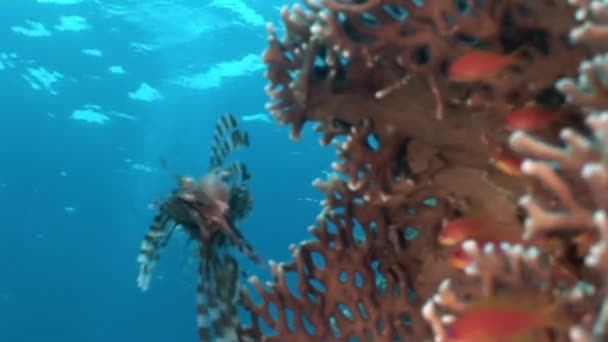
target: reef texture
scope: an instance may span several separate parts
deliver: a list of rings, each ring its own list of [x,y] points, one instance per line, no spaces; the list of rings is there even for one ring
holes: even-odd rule
[[[269,110],[280,124],[291,125],[291,136],[297,138],[306,122],[315,122],[323,144],[335,147],[338,159],[332,166],[336,174],[315,184],[326,196],[321,213],[310,230],[312,239],[290,247],[293,261],[271,264],[273,279],[265,284],[255,276],[250,279],[250,291],[242,290],[241,306],[250,314],[239,331],[241,341],[454,341],[451,323],[464,321],[471,309],[480,304],[517,297],[535,305],[556,304],[553,313],[563,324],[530,326],[524,337],[534,341],[606,341],[604,328],[608,315],[608,304],[603,304],[608,260],[605,210],[608,179],[606,168],[608,116],[600,113],[608,104],[607,56],[600,54],[607,30],[601,23],[608,12],[603,1],[431,0],[308,0],[280,11],[286,31],[281,39],[269,24],[269,46],[263,57],[267,67]],[[445,247],[438,242],[438,235],[447,223],[459,218],[474,218],[501,228],[497,236],[518,236],[518,241],[466,241],[460,246]],[[560,117],[549,128],[521,131],[507,127],[515,109],[540,106]],[[503,68],[465,78],[455,77],[453,67],[465,56],[477,53],[504,57],[510,62]],[[468,261],[464,272],[453,267],[449,257],[460,247]],[[580,63],[580,78],[575,78]]]
[[[550,144],[522,132],[515,132],[510,139],[512,147],[531,158],[522,163],[522,172],[540,180],[558,199],[556,204],[548,207],[536,201],[533,195],[523,196],[520,202],[529,214],[525,222],[525,235],[530,236],[560,232],[573,232],[577,236],[590,237],[577,240],[577,252],[583,256],[585,267],[595,276],[598,290],[594,300],[595,310],[584,320],[570,329],[571,338],[576,341],[608,341],[608,300],[606,295],[608,287],[608,113],[608,55],[604,53],[608,36],[608,1],[572,1],[580,8],[576,15],[585,22],[571,31],[572,39],[580,44],[587,44],[599,52],[594,58],[581,62],[579,78],[562,80],[556,84],[570,102],[581,107],[587,130],[564,129],[560,133],[562,144]],[[589,201],[580,200],[588,197]]]

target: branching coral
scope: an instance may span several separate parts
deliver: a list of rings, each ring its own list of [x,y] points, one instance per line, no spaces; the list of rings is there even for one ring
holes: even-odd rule
[[[242,333],[243,338],[261,338],[265,325],[275,332],[265,340],[282,341],[288,338],[303,341],[313,338],[324,340],[347,340],[351,338],[379,341],[394,339],[425,340],[430,334],[419,313],[423,300],[432,294],[432,290],[445,275],[459,276],[445,261],[446,250],[438,248],[436,238],[443,218],[452,217],[482,206],[475,196],[496,196],[500,194],[492,184],[479,182],[480,172],[468,168],[446,167],[427,145],[425,157],[408,163],[398,179],[390,179],[387,167],[374,161],[388,149],[375,150],[369,146],[370,123],[366,121],[352,128],[347,140],[337,146],[341,162],[334,164],[334,169],[347,178],[335,176],[326,182],[319,181],[315,183],[326,195],[325,208],[311,231],[315,239],[292,247],[293,262],[272,265],[274,281],[267,290],[254,278],[255,295],[244,294],[246,309],[251,313],[253,325],[245,328]],[[413,144],[420,153],[426,146]],[[406,162],[395,159],[395,168],[400,169],[399,162]],[[251,298],[261,296],[261,303],[257,303]],[[504,200],[502,206],[515,205]],[[380,278],[386,287],[378,287]]]
[[[559,98],[552,85],[560,77],[575,72],[577,63],[586,49],[568,45],[566,37],[574,22],[573,9],[562,1],[527,2],[521,1],[485,1],[481,2],[411,1],[325,1],[321,3],[306,0],[306,8],[295,4],[290,12],[286,7],[280,12],[287,30],[284,39],[279,39],[269,25],[270,43],[264,55],[269,83],[267,90],[273,100],[267,106],[280,123],[292,124],[292,135],[297,137],[305,121],[317,121],[325,144],[364,121],[369,123],[369,140],[375,140],[380,152],[367,162],[390,167],[379,168],[383,178],[394,179],[416,160],[425,159],[429,150],[435,151],[433,160],[449,165],[485,171],[507,136],[503,128],[504,117],[511,108],[533,101],[559,107]],[[463,84],[449,79],[445,70],[455,59],[467,52],[481,50],[502,53],[523,50],[526,62],[519,66],[476,82]],[[486,180],[503,190],[503,196],[516,197],[524,190],[520,182],[491,171]],[[434,118],[435,107],[443,108],[442,121]],[[367,158],[364,150],[355,152],[354,158]],[[390,192],[386,180],[379,180],[383,185],[382,192]],[[392,88],[391,95],[375,96]]]
[[[328,196],[322,213],[311,231],[315,239],[292,247],[293,262],[272,264],[273,280],[264,287],[257,278],[252,279],[255,294],[244,293],[244,305],[253,321],[240,332],[242,340],[357,340],[426,340],[432,335],[419,314],[423,302],[432,296],[433,290],[446,276],[457,281],[465,276],[451,268],[447,262],[448,250],[437,245],[437,234],[444,220],[465,216],[494,222],[506,229],[520,234],[522,214],[516,199],[528,189],[536,195],[538,188],[532,177],[507,175],[490,166],[492,161],[504,162],[499,154],[509,149],[503,121],[510,110],[531,102],[548,107],[560,114],[570,110],[553,85],[558,78],[573,75],[581,57],[588,55],[585,47],[571,45],[566,38],[575,23],[574,8],[563,1],[366,1],[310,0],[280,12],[287,31],[281,40],[269,25],[269,46],[264,55],[271,99],[268,108],[281,124],[292,124],[292,136],[297,137],[306,121],[316,121],[324,144],[334,143],[340,160],[332,166],[339,176],[317,184]],[[446,69],[460,57],[474,50],[513,55],[522,60],[501,71],[468,83],[450,79]],[[386,289],[378,286],[378,278],[383,279]],[[555,263],[553,255],[542,262]],[[266,337],[264,326],[273,331]]]
[[[529,196],[522,198],[522,205],[527,209],[529,216],[525,225],[527,235],[545,234],[553,232],[572,231],[587,238],[587,244],[579,245],[580,253],[586,256],[585,263],[590,269],[596,270],[604,289],[598,292],[598,307],[594,327],[591,329],[578,325],[571,330],[572,338],[577,341],[602,341],[608,339],[608,303],[605,295],[608,288],[608,255],[607,250],[608,222],[606,218],[608,186],[608,162],[606,158],[608,150],[608,104],[608,61],[606,55],[601,54],[581,64],[579,78],[562,80],[558,85],[571,102],[583,108],[587,131],[578,131],[571,129],[564,129],[561,134],[564,145],[551,145],[520,132],[513,135],[511,141],[514,148],[532,157],[521,166],[523,171],[539,179],[559,200],[556,206],[546,206]],[[608,41],[606,31],[608,3],[604,1],[580,1],[578,16],[586,22],[572,31],[572,38],[581,43],[589,43],[595,48]]]
[[[252,198],[246,183],[250,176],[244,164],[238,161],[228,165],[224,165],[225,158],[235,149],[249,145],[247,133],[240,129],[235,118],[229,114],[224,114],[218,122],[211,149],[211,154],[208,173],[200,180],[196,181],[189,177],[176,176],[180,187],[158,205],[158,212],[141,245],[138,260],[140,266],[138,285],[143,291],[147,290],[155,266],[161,251],[165,247],[176,230],[184,230],[197,245],[199,264],[199,279],[197,291],[197,321],[201,341],[221,340],[234,341],[239,324],[236,313],[239,292],[240,268],[236,260],[227,250],[231,247],[235,247],[253,260],[258,261],[258,257],[251,246],[238,229],[236,223],[248,215],[252,207]]]
[[[508,340],[518,336],[521,341],[568,341],[568,326],[584,315],[584,307],[590,305],[582,299],[593,289],[581,285],[572,287],[570,282],[564,282],[560,273],[556,272],[548,257],[542,254],[535,247],[525,248],[520,245],[512,245],[505,243],[500,245],[488,244],[482,247],[469,240],[465,245],[465,250],[472,260],[467,271],[471,278],[459,283],[447,279],[440,285],[438,293],[425,304],[423,314],[434,330],[435,341],[466,340]],[[476,325],[468,325],[468,330],[457,332],[463,335],[455,336],[454,325],[461,320],[470,319],[472,311],[480,308],[480,304],[486,304],[486,317],[474,317]],[[502,331],[496,327],[500,324],[507,326],[510,322],[495,323],[491,312],[488,307],[500,313],[503,320],[515,320],[515,316],[509,317],[509,310],[513,310],[519,316],[529,321],[511,322],[510,331]],[[538,321],[531,320],[535,316],[540,317]]]
[[[472,240],[465,246],[474,262],[469,267],[473,275],[481,277],[482,295],[498,297],[509,295],[546,305],[568,304],[559,312],[568,318],[559,332],[542,325],[534,340],[604,341],[608,339],[608,302],[606,298],[608,287],[608,255],[607,251],[608,221],[606,217],[608,186],[608,119],[606,97],[608,86],[607,68],[608,60],[601,54],[592,59],[581,63],[579,79],[562,79],[557,85],[571,103],[581,108],[580,113],[587,127],[567,128],[561,131],[561,143],[548,142],[530,133],[518,131],[511,136],[510,143],[513,149],[527,156],[521,167],[523,174],[538,180],[541,186],[520,199],[520,203],[527,213],[524,223],[524,235],[527,239],[552,235],[565,237],[576,249],[576,255],[585,257],[585,269],[578,270],[578,283],[574,286],[561,286],[552,281],[559,273],[553,271],[553,259],[549,258],[543,269],[545,275],[539,283],[538,251],[527,253],[521,247],[516,251],[510,246],[501,247],[498,256],[496,246],[486,245],[481,252]],[[574,3],[581,8],[577,13],[579,20],[586,20],[581,26],[574,28],[571,35],[573,40],[579,43],[591,43],[594,49],[607,41],[608,36],[604,33],[608,10],[608,1],[579,1]],[[437,309],[462,313],[468,304],[463,304],[449,287],[450,283],[444,283],[438,295],[427,304],[423,312],[434,328],[436,339],[442,341],[446,339],[451,325],[460,318],[441,316]],[[512,284],[502,284],[499,291],[492,291],[495,285],[488,285],[496,279],[504,278],[508,273],[521,275],[517,284],[527,287],[523,291]],[[589,299],[581,302],[579,297],[582,286],[588,289]],[[521,260],[527,268],[534,266],[534,272],[522,272]],[[497,264],[498,260],[503,260],[504,268]],[[549,196],[540,196],[542,192]],[[594,291],[594,286],[601,290]]]
[[[563,0],[533,2],[525,1],[325,1],[321,2],[308,0],[305,8],[296,4],[290,13],[285,7],[281,13],[288,33],[280,41],[270,26],[270,45],[263,57],[268,66],[269,92],[272,99],[268,109],[282,122],[294,124],[292,132],[296,137],[305,121],[312,120],[331,124],[333,120],[355,124],[359,118],[373,117],[375,132],[383,140],[395,130],[404,135],[417,137],[434,145],[463,145],[462,137],[455,133],[445,137],[431,132],[458,130],[457,124],[483,119],[483,113],[459,112],[462,106],[495,108],[500,103],[518,107],[551,87],[557,78],[574,71],[583,52],[568,45],[565,37],[574,23],[572,11]],[[473,84],[460,84],[450,81],[446,75],[446,68],[455,58],[476,49],[508,53],[518,48],[527,51],[527,63],[520,69]],[[436,105],[446,122],[435,122],[429,109]],[[492,113],[499,118],[505,113]],[[465,146],[475,152],[479,152],[470,146]],[[471,126],[467,132],[475,131]]]
[[[411,247],[412,240],[427,239],[438,222],[432,213],[443,208],[413,202],[402,206],[380,204],[374,205],[362,199],[363,192],[349,189],[346,182],[338,178],[331,178],[326,184],[317,180],[316,185],[327,194],[328,202],[326,208],[310,231],[315,239],[290,248],[295,261],[289,263],[271,264],[275,281],[267,291],[256,277],[252,280],[257,292],[254,296],[262,296],[262,302],[258,305],[245,293],[245,306],[252,314],[253,326],[245,328],[242,335],[252,338],[260,338],[263,334],[263,327],[268,326],[274,332],[264,339],[268,341],[346,340],[351,339],[381,341],[395,339],[422,340],[428,333],[421,320],[419,312],[420,299],[416,297],[424,292],[424,283],[417,277],[426,260],[419,258],[423,251]],[[417,228],[421,236],[415,236]]]

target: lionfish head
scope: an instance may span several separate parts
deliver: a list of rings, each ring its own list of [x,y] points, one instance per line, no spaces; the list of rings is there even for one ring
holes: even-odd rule
[[[214,173],[209,173],[203,177],[199,183],[197,190],[200,192],[220,209],[225,214],[228,210],[230,194],[230,189],[229,185],[222,180],[221,177]]]

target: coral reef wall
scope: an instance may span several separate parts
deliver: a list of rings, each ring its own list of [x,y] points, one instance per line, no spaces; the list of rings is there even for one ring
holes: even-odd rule
[[[242,305],[252,319],[239,332],[242,341],[434,341],[512,338],[508,333],[521,332],[528,341],[607,341],[608,303],[605,303],[608,229],[606,214],[608,177],[606,159],[608,123],[607,56],[600,53],[608,34],[603,22],[608,16],[605,1],[429,0],[308,0],[280,11],[287,32],[280,38],[269,25],[269,45],[263,57],[267,67],[269,110],[279,123],[291,126],[291,136],[296,139],[306,122],[315,122],[323,144],[336,148],[335,175],[314,183],[326,196],[324,207],[310,231],[312,239],[291,247],[292,261],[272,264],[273,280],[265,285],[254,276],[250,281],[256,293],[242,292]],[[485,307],[505,315],[505,300],[515,301],[530,318],[507,331],[472,322],[472,314]],[[460,229],[457,241],[449,244],[439,238],[450,229]],[[533,311],[539,307],[552,307],[551,317]],[[455,222],[470,222],[464,228]]]

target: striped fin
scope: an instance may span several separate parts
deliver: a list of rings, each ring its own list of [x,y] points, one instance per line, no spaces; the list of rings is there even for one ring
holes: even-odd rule
[[[238,331],[240,326],[240,322],[238,318],[236,307],[239,297],[239,277],[240,273],[238,263],[233,258],[225,257],[221,262],[216,264],[216,270],[217,284],[216,291],[214,295],[218,300],[218,308],[220,312],[219,319],[215,322],[216,337],[216,341],[221,342],[231,342],[238,341]]]
[[[218,232],[219,236],[214,236],[214,241],[212,242],[212,246],[217,247],[229,246],[233,246],[241,253],[253,262],[257,264],[261,264],[262,262],[261,258],[258,256],[253,247],[242,234],[239,229],[235,226],[230,218],[226,218],[226,222],[228,223],[227,231]]]
[[[140,251],[137,258],[137,262],[139,263],[139,272],[137,280],[138,287],[143,291],[147,290],[156,264],[160,256],[161,249],[165,247],[177,225],[168,215],[163,214],[157,214],[154,218],[153,222],[141,243],[140,247]]]
[[[250,214],[253,208],[254,201],[252,197],[251,193],[247,185],[240,183],[242,184],[234,184],[230,189],[229,212],[228,214],[235,224],[242,220]]]
[[[234,183],[240,183],[248,180],[252,177],[247,167],[243,162],[239,161],[235,161],[230,164],[227,167],[223,168],[222,174],[222,178],[225,182]]]
[[[199,336],[199,340],[202,342],[208,341],[212,341],[212,322],[215,318],[211,317],[211,312],[215,312],[216,308],[210,303],[208,295],[211,291],[211,287],[215,286],[214,281],[214,277],[209,274],[211,271],[209,265],[209,260],[203,256],[204,252],[201,252],[201,258],[196,298],[197,304],[197,324]]]
[[[233,342],[238,341],[238,334],[239,322],[236,309],[239,293],[239,268],[237,262],[232,258],[228,256],[218,257],[210,257],[205,254],[209,252],[201,248],[201,261],[199,275],[199,281],[197,289],[197,322],[200,342],[206,342],[210,341]]]
[[[214,169],[222,165],[227,156],[233,151],[239,148],[249,146],[249,136],[245,131],[241,130],[235,117],[229,113],[225,113],[217,121],[214,133],[210,156],[209,167],[210,170]]]

